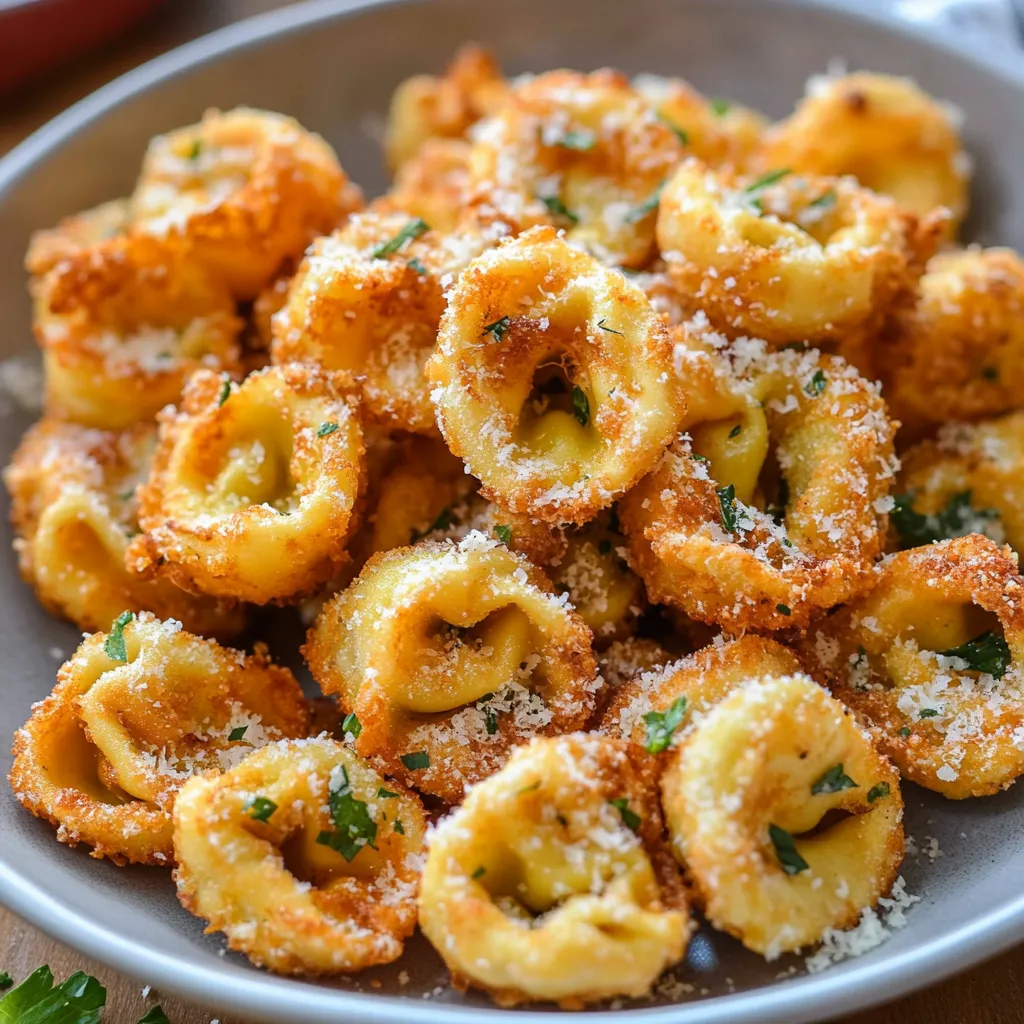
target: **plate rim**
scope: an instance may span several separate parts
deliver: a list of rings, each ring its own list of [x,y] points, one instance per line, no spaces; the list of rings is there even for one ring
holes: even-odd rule
[[[56,896],[22,877],[0,858],[0,903],[49,935],[109,967],[171,995],[266,1022],[333,1021],[356,1014],[361,1024],[446,1024],[454,1020],[565,1019],[559,1011],[431,1004],[402,997],[340,990],[255,970],[244,975],[191,964],[183,971],[179,959],[151,947],[140,946],[64,907]],[[743,992],[658,1007],[640,1007],[602,1012],[600,1020],[620,1024],[641,1020],[649,1024],[710,1024],[727,1019],[733,1024],[802,1024],[823,1014],[847,1014],[891,1000],[966,969],[1024,939],[1024,893],[1010,903],[961,926],[943,938],[929,940],[888,960],[858,970],[855,960],[841,974],[828,971]],[[38,164],[51,157],[67,141],[122,102],[226,54],[276,36],[290,34],[318,22],[392,4],[431,2],[427,0],[308,0],[231,24],[169,51],[112,80],[45,123],[0,160],[0,211],[10,190]],[[900,20],[883,9],[864,9],[847,0],[766,0],[772,6],[825,8],[841,20],[871,24],[1005,79],[1024,94],[1024,64],[996,47],[984,52],[956,36]]]

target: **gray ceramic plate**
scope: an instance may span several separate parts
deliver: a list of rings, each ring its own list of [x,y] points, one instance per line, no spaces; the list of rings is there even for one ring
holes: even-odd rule
[[[972,237],[1024,247],[1024,66],[977,55],[887,22],[804,0],[447,0],[414,3],[337,1],[290,8],[225,30],[144,66],[66,112],[0,163],[0,358],[31,352],[29,310],[20,263],[30,231],[130,189],[146,140],[154,133],[196,120],[206,106],[244,103],[290,113],[331,140],[350,174],[371,192],[384,184],[377,140],[391,88],[409,73],[440,69],[461,40],[477,40],[496,49],[509,71],[613,65],[627,70],[682,74],[710,94],[731,96],[780,117],[790,109],[808,77],[839,55],[853,67],[908,74],[965,110],[968,145],[978,159]],[[447,991],[444,970],[421,938],[414,940],[400,964],[335,986],[313,984],[261,974],[202,934],[201,924],[179,907],[164,871],[120,868],[55,843],[51,828],[20,810],[4,787],[0,797],[0,900],[52,934],[148,984],[242,1015],[268,1021],[439,1022],[523,1017]],[[909,786],[907,828],[923,849],[934,836],[943,855],[908,857],[904,871],[910,891],[921,896],[905,928],[874,952],[815,976],[805,976],[796,957],[768,964],[722,936],[701,932],[678,976],[695,989],[680,1005],[641,1004],[605,1014],[605,1018],[668,1022],[798,1022],[840,1015],[929,983],[1024,938],[1024,788],[977,802],[948,803]],[[0,672],[0,774],[9,768],[8,739],[53,683],[58,657],[76,646],[75,630],[46,616],[20,581],[7,544],[0,547]],[[31,416],[12,403],[0,422],[0,457],[5,461]]]

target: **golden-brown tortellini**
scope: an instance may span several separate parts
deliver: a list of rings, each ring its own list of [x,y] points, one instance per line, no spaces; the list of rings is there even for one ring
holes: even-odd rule
[[[416,898],[426,830],[425,816],[419,798],[379,774],[342,743],[321,737],[271,744],[249,755],[223,774],[194,777],[181,790],[174,809],[175,880],[182,905],[226,935],[229,947],[244,952],[253,962],[282,974],[327,975],[353,971],[397,960],[416,925]]]
[[[505,99],[508,85],[492,55],[478,46],[470,44],[462,47],[442,76],[416,75],[404,80],[392,93],[385,143],[387,161],[392,170],[398,171],[432,139],[461,139],[475,122],[498,107]]]
[[[247,616],[235,603],[189,594],[167,580],[144,580],[126,570],[125,559],[130,539],[138,532],[136,489],[146,476],[156,441],[156,426],[140,425],[122,433],[100,431],[44,418],[25,435],[3,477],[11,498],[11,514],[20,571],[47,610],[67,618],[89,633],[105,629],[122,610],[151,611],[161,618],[178,619],[189,631],[227,639],[241,631]]]
[[[33,232],[25,259],[25,268],[32,276],[41,276],[62,261],[73,257],[83,250],[127,232],[130,220],[130,202],[126,199],[116,199],[101,204],[93,208],[63,219],[53,228]]]
[[[483,988],[502,1005],[545,999],[573,1009],[614,996],[645,996],[662,971],[681,959],[692,929],[684,890],[662,837],[663,824],[656,797],[619,742],[589,733],[537,739],[517,749],[501,772],[471,789],[463,804],[439,824],[432,836],[420,892],[420,926],[452,972],[456,986]]]
[[[568,71],[554,71],[517,82],[498,111],[474,129],[471,169],[472,183],[484,198],[480,210],[518,231],[540,223],[553,223],[564,230],[567,238],[607,262],[640,268],[655,254],[654,227],[660,189],[685,152],[677,134],[620,73],[604,70],[589,75]]]
[[[650,599],[677,606],[694,619],[736,629],[805,626],[813,614],[860,593],[868,586],[872,563],[884,546],[890,485],[895,469],[892,443],[893,427],[877,390],[840,359],[811,350],[770,352],[747,339],[732,348],[705,350],[707,331],[690,329],[679,350],[690,384],[691,409],[682,425],[688,432],[670,447],[655,469],[619,503],[619,514],[627,536],[631,566],[644,578]]]
[[[805,646],[808,668],[867,723],[879,747],[895,762],[904,777],[953,799],[992,794],[1011,785],[1024,770],[1024,604],[1024,586],[1012,552],[977,534],[900,552],[881,563],[874,590],[825,619],[809,633]]]
[[[780,346],[796,341],[825,342],[873,324],[912,288],[937,243],[939,222],[922,224],[890,200],[858,186],[852,179],[810,178],[779,168],[758,177],[736,177],[692,158],[685,161],[662,189],[657,225],[657,242],[680,289],[695,296],[714,325],[732,335],[750,335]]]
[[[161,417],[160,438],[149,479],[139,492],[139,521],[145,533],[131,543],[128,566],[146,577],[164,577],[193,591],[261,604],[294,600],[330,579],[346,563],[346,545],[354,527],[364,480],[364,447],[357,409],[347,378],[308,366],[286,364],[251,374],[240,386],[209,371],[195,374],[185,391],[181,410],[169,409]]]
[[[901,206],[922,217],[940,206],[948,209],[957,225],[966,212],[971,164],[958,135],[957,116],[950,107],[928,96],[910,79],[861,71],[841,76],[816,76],[810,80],[808,93],[790,117],[768,129],[759,159],[762,169],[789,168],[798,173],[831,176],[853,175],[865,188],[893,197]]]
[[[942,427],[936,439],[920,442],[901,455],[901,471],[896,481],[893,510],[890,518],[892,547],[910,548],[973,533],[982,534],[999,543],[1005,541],[1019,556],[1024,550],[1024,412],[1018,412],[973,424],[949,423]]]
[[[434,229],[444,232],[454,231],[463,219],[469,200],[471,145],[463,139],[432,138],[425,141],[415,156],[406,161],[396,175],[391,190],[373,203],[371,209],[379,211],[397,210],[422,219]]]
[[[10,781],[17,799],[34,814],[52,822],[62,843],[90,845],[92,856],[109,858],[120,864],[131,862],[170,866],[173,860],[171,812],[177,794],[186,779],[208,770],[226,770],[253,749],[277,739],[304,736],[308,723],[307,704],[291,671],[272,664],[260,646],[252,657],[184,632],[178,622],[125,612],[103,633],[93,633],[61,668],[52,694],[34,706],[31,718],[16,735]]]
[[[902,803],[897,772],[875,748],[847,710],[805,675],[757,678],[726,696],[682,740],[661,777],[662,801],[673,847],[692,882],[699,903],[710,922],[770,959],[819,941],[827,930],[849,928],[893,886],[903,854]]]
[[[879,337],[869,344],[870,372],[882,378],[885,396],[895,418],[903,423],[901,438],[918,436],[949,420],[974,421],[1023,407],[1024,396],[1024,261],[1009,248],[971,249],[941,253],[932,259],[920,281],[916,303],[896,314]]]
[[[490,775],[504,764],[511,747],[533,735],[566,732],[583,726],[592,711],[599,686],[589,629],[539,569],[494,539],[474,531],[460,542],[427,542],[374,555],[353,584],[327,604],[312,628],[303,654],[323,691],[338,695],[343,709],[359,723],[354,732],[355,749],[404,782],[454,803],[460,801],[465,787]]]
[[[463,239],[431,232],[425,221],[402,212],[369,212],[356,216],[334,234],[318,239],[310,248],[291,285],[286,302],[272,320],[274,362],[298,361],[349,372],[359,379],[367,411],[382,425],[431,436],[438,432],[423,367],[434,349],[444,303],[443,284],[485,246],[479,236]]]
[[[652,466],[672,436],[685,408],[684,386],[674,372],[672,344],[665,326],[641,293],[622,276],[567,243],[550,228],[540,227],[483,254],[469,265],[451,289],[438,338],[438,347],[427,366],[438,423],[450,448],[482,482],[482,494],[500,506],[552,524],[585,523],[620,496]]]
[[[102,429],[121,429],[153,418],[165,404],[176,401],[190,373],[202,367],[234,374],[240,373],[238,338],[242,325],[229,294],[220,284],[158,240],[126,236],[85,248],[59,261],[46,275],[33,281],[34,330],[44,358],[46,414]]]
[[[361,206],[361,195],[349,182],[329,144],[291,118],[280,114],[240,107],[226,112],[208,110],[201,122],[151,139],[132,199],[132,229],[164,239],[203,272],[226,282],[237,300],[252,299],[271,282],[282,263],[298,258],[312,238],[329,231],[346,215]]]

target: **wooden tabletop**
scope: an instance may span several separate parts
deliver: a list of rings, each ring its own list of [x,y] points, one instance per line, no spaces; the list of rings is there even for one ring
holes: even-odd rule
[[[0,155],[65,107],[130,68],[174,46],[235,20],[287,4],[281,0],[172,0],[165,9],[119,43],[96,55],[78,62],[18,95],[0,101]],[[887,1007],[848,1018],[844,1024],[1024,1024],[1024,946],[982,966]],[[48,963],[58,979],[81,968],[97,976],[108,989],[106,1024],[133,1024],[158,1000],[173,1024],[207,1024],[218,1015],[155,992],[143,1000],[139,983],[108,969],[53,940],[0,908],[0,968],[20,980],[41,964]],[[220,1024],[245,1024],[239,1020],[220,1016]]]

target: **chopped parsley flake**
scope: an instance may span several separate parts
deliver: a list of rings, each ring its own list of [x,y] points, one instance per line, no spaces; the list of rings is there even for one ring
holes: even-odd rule
[[[900,736],[905,738],[911,736],[911,730],[909,726],[904,726],[897,732]]]
[[[817,198],[808,204],[808,207],[823,210],[831,209],[836,205],[837,199],[837,194],[834,188],[829,188]]]
[[[695,461],[703,463],[708,463],[709,459],[705,456],[701,454],[695,452],[691,452],[691,458]]]
[[[424,769],[430,766],[430,756],[425,750],[402,755],[400,759],[407,770],[412,771]]]
[[[625,336],[623,332],[607,326],[607,322],[606,318],[603,318],[597,322],[597,326],[600,330],[620,336]]]
[[[403,835],[405,834],[404,826],[401,820],[395,820],[393,827],[393,831],[398,834]]]
[[[776,183],[792,173],[790,169],[780,169],[767,172],[745,187],[743,191],[748,194],[759,192],[768,187]]]
[[[317,436],[322,438],[333,433],[339,429],[339,425],[334,422],[324,422],[319,427],[317,431]]]
[[[378,788],[377,797],[383,799],[391,799],[396,798],[400,795],[397,792],[391,791],[382,786]]]
[[[665,751],[670,746],[673,735],[685,716],[687,705],[687,696],[679,696],[665,712],[651,711],[643,715],[647,728],[647,733],[644,746],[649,753],[656,754]]]
[[[1010,664],[1011,654],[1006,639],[990,630],[957,647],[941,652],[945,657],[953,657],[966,661],[970,669],[990,675],[997,679],[1002,678]]]
[[[742,429],[742,424],[736,424],[730,431],[728,436],[730,440],[731,439],[737,437],[741,433]]]
[[[922,708],[919,713],[919,717],[923,719],[932,717],[936,717],[940,714],[936,709],[928,708]]]
[[[709,105],[712,111],[717,117],[721,117],[728,113],[731,105],[729,101],[723,98],[710,98]]]
[[[230,378],[226,377],[223,380],[221,390],[218,397],[218,407],[222,406],[227,400],[231,392],[231,382]]]
[[[871,788],[867,795],[867,800],[869,804],[875,802],[880,799],[887,798],[890,794],[890,786],[888,782],[880,782]]]
[[[0,971],[0,991],[10,988],[13,984],[13,978],[7,971]]]
[[[392,239],[378,247],[371,254],[373,259],[382,259],[397,252],[405,245],[430,229],[427,223],[420,218],[415,218],[407,223]]]
[[[812,795],[830,794],[852,788],[858,788],[858,784],[844,772],[843,763],[837,763],[812,784],[811,789]]]
[[[735,501],[735,488],[732,483],[727,486],[715,489],[719,502],[722,527],[729,533],[734,533],[736,529],[738,516]]]
[[[485,326],[481,332],[481,336],[489,334],[498,342],[502,341],[505,334],[508,330],[510,326],[510,316],[504,316]]]
[[[342,729],[345,734],[351,735],[353,739],[357,739],[361,733],[361,724],[356,714],[352,712],[345,717],[342,722]]]
[[[901,548],[924,546],[936,541],[959,537],[971,532],[979,532],[979,520],[999,520],[998,510],[973,508],[971,504],[972,492],[968,490],[952,495],[944,509],[932,514],[920,514],[912,506],[917,493],[912,491],[894,496],[894,506],[891,517],[900,539]]]
[[[635,833],[641,825],[642,818],[631,810],[628,805],[628,800],[625,796],[610,800],[609,803],[618,811],[623,822],[629,829]]]
[[[785,616],[790,616],[792,612],[790,607],[781,603],[776,605],[776,610],[781,614]]]
[[[266,823],[276,810],[278,805],[274,801],[262,796],[257,796],[246,805],[245,809],[249,811],[251,818]]]
[[[192,143],[188,152],[187,156],[190,161],[196,161],[202,152],[202,144],[201,140],[197,139],[192,142]]]
[[[659,112],[658,117],[660,121],[674,133],[681,144],[685,146],[689,144],[689,137],[687,132],[681,127]]]
[[[476,880],[482,877],[486,873],[486,869],[483,865],[479,865],[474,871],[471,876],[471,880]]]
[[[542,783],[540,779],[519,789],[515,795],[517,796],[538,790]]]
[[[779,862],[784,872],[789,875],[793,875],[809,869],[810,865],[805,861],[796,848],[793,836],[789,832],[770,822],[769,827],[769,835]]]
[[[813,375],[809,383],[804,387],[807,394],[813,397],[818,397],[823,394],[827,386],[827,379],[823,370],[817,369]]]
[[[232,729],[229,734],[228,737],[229,742],[233,742],[241,740],[244,736],[248,727],[246,724]]]
[[[126,625],[134,619],[134,613],[128,610],[121,612],[113,622],[109,633],[104,643],[104,650],[107,656],[115,661],[127,662],[127,654],[125,640],[123,631]]]
[[[664,182],[662,182],[644,202],[633,208],[628,211],[623,218],[624,222],[631,224],[642,220],[655,211],[658,207]]]
[[[552,215],[567,220],[570,224],[575,225],[579,223],[579,217],[565,206],[562,200],[557,196],[549,196],[545,197],[539,197],[545,206]]]
[[[576,419],[583,427],[589,423],[590,413],[589,401],[584,391],[576,385],[573,385],[572,392],[572,398],[573,412]]]
[[[594,133],[586,129],[571,130],[563,134],[557,141],[557,145],[569,149],[579,151],[587,151],[591,149],[596,145],[597,137]]]
[[[509,525],[499,524],[494,527],[494,534],[501,542],[507,545],[511,543],[512,537],[512,527]]]
[[[328,791],[328,802],[331,818],[335,827],[333,831],[321,831],[315,840],[318,844],[327,846],[341,854],[350,863],[365,845],[372,847],[377,834],[377,824],[369,813],[366,802],[356,799],[350,785],[348,774],[344,766],[340,766],[341,783],[333,785]]]
[[[427,269],[418,258],[413,258],[407,262],[407,266],[415,271],[419,275],[425,276],[429,273]]]

